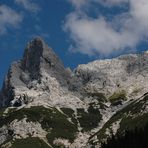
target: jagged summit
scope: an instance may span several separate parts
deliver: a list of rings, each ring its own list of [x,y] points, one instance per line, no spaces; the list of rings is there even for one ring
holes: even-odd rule
[[[42,72],[46,72],[52,74],[54,74],[55,77],[59,72],[62,73],[66,70],[65,69],[60,59],[59,58],[52,49],[48,47],[48,45],[44,42],[42,38],[38,37],[37,37],[28,44],[25,50],[24,55],[22,61],[22,66],[23,70],[29,72],[32,79],[39,79]]]
[[[65,69],[61,61],[51,48],[49,48],[47,44],[39,37],[38,37],[29,42],[25,50],[24,55],[22,59],[16,62],[13,62],[9,69],[8,73],[4,82],[1,93],[1,103],[0,101],[1,106],[8,106],[11,100],[18,100],[19,97],[23,95],[24,96],[32,89],[36,89],[36,92],[43,90],[47,90],[50,91],[49,87],[48,86],[48,77],[56,79],[57,83],[63,87],[67,87],[70,77],[70,72]],[[31,92],[31,96],[35,95],[36,93],[35,92]],[[39,95],[41,92],[37,94]],[[13,105],[15,101],[12,103]]]
[[[25,50],[22,62],[23,62],[23,69],[31,72],[33,71],[31,70],[35,70],[39,71],[40,65],[41,63],[46,62],[50,64],[50,66],[57,64],[59,62],[61,63],[59,59],[56,55],[51,48],[49,48],[41,38],[35,38],[34,40],[29,43],[28,44]],[[43,61],[44,60],[46,61]]]
[[[23,70],[32,73],[32,71],[35,72],[35,73],[36,74],[31,77],[36,78],[38,77],[38,73],[40,70],[41,58],[44,58],[44,53],[46,52],[54,52],[49,48],[44,46],[46,46],[46,45],[42,39],[40,38],[35,38],[34,40],[29,43],[28,44],[25,50],[24,55],[22,61]],[[53,56],[54,53],[52,53]]]

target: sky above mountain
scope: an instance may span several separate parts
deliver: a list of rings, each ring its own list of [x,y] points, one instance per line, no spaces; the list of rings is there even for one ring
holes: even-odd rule
[[[0,87],[4,77],[12,61],[20,59],[22,57],[24,49],[28,41],[32,40],[36,36],[41,36],[55,51],[63,61],[65,66],[73,68],[79,64],[86,63],[95,59],[110,58],[127,53],[131,53],[140,52],[148,49],[148,0],[1,0],[0,3]]]

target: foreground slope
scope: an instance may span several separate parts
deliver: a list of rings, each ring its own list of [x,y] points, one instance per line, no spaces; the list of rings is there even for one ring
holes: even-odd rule
[[[99,60],[83,65],[79,65],[73,72],[69,69],[65,69],[61,61],[54,52],[41,38],[36,38],[27,45],[22,60],[12,63],[4,82],[0,95],[0,104],[1,108],[0,117],[0,141],[1,147],[19,147],[21,144],[22,147],[75,147],[77,148],[95,146],[93,147],[99,147],[101,142],[106,140],[112,133],[123,135],[125,130],[132,130],[135,126],[140,128],[148,124],[148,86],[148,51],[141,54],[132,54],[123,56],[113,59]]]

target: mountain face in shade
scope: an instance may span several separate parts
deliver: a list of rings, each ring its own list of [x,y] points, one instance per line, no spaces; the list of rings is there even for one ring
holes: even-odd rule
[[[22,67],[24,72],[28,72],[30,75],[30,79],[34,80],[32,79],[40,80],[42,73],[46,72],[52,76],[56,77],[62,85],[66,85],[67,82],[69,78],[69,76],[64,67],[61,61],[57,55],[56,55],[52,49],[47,46],[41,38],[36,38],[28,45],[25,51],[22,62]]]
[[[11,64],[11,65],[4,81],[2,89],[0,93],[0,146],[4,148],[15,147],[22,145],[27,145],[28,148],[39,146],[46,147],[63,147],[70,148],[95,147],[97,148],[101,146],[101,142],[106,140],[111,134],[123,136],[126,130],[133,130],[135,127],[142,128],[148,124],[148,52],[144,52],[140,54],[131,54],[122,56],[112,59],[98,60],[85,64],[79,65],[73,72],[69,69],[65,68],[59,58],[54,52],[40,37],[37,37],[27,45],[22,59]]]

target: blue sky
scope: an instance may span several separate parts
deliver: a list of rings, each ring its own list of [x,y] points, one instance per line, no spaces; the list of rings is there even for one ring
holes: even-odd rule
[[[79,64],[86,63],[93,60],[103,58],[111,58],[122,54],[140,52],[148,49],[148,40],[147,42],[148,34],[148,0],[75,0],[1,0],[0,3],[0,86],[1,86],[5,75],[12,61],[18,60],[22,57],[24,49],[28,41],[29,41],[36,36],[42,36],[51,48],[52,47],[62,60],[65,66],[68,67],[75,68]]]

